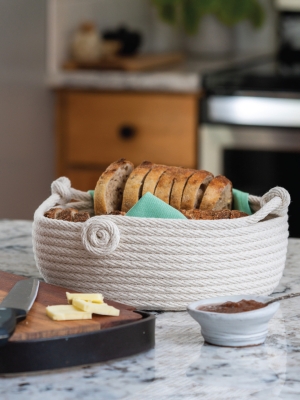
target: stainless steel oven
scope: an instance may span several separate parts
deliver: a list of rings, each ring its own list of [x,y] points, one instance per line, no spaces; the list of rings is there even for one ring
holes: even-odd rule
[[[204,80],[205,94],[201,106],[202,111],[199,133],[199,167],[210,171],[216,174],[223,174],[232,180],[234,187],[256,195],[262,195],[272,187],[277,186],[285,187],[290,193],[292,201],[289,212],[290,236],[295,237],[300,237],[300,192],[298,175],[300,171],[300,75],[283,72],[277,61],[265,61],[257,63],[248,68],[240,67],[231,71],[224,71],[208,76]]]

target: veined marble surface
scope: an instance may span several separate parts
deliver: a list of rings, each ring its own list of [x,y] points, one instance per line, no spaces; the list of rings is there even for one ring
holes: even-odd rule
[[[198,93],[202,86],[202,76],[204,73],[232,67],[238,63],[242,63],[262,57],[266,54],[253,53],[249,53],[231,55],[220,59],[188,58],[185,61],[178,64],[170,65],[153,70],[132,72],[122,71],[103,70],[99,71],[95,70],[83,71],[82,70],[68,71],[61,70],[50,72],[47,77],[47,83],[50,88],[64,88],[127,91],[145,91],[190,93]]]
[[[168,312],[157,314],[156,327],[156,345],[154,350],[124,359],[86,366],[48,372],[4,376],[0,376],[0,400],[45,400],[49,399],[64,400],[127,399],[131,400],[174,399],[191,400],[195,399],[224,400],[272,399],[293,400],[300,399],[300,297],[281,302],[280,309],[269,324],[269,333],[265,344],[260,346],[236,349],[218,347],[204,344],[198,324],[185,312]],[[31,221],[18,221],[0,220],[0,270],[27,276],[39,276],[33,257],[31,237]],[[285,293],[300,291],[300,239],[289,239],[288,257],[283,277],[273,296]]]

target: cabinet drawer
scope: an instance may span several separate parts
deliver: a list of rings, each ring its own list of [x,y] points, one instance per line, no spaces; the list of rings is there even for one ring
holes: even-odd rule
[[[196,95],[115,93],[69,92],[65,95],[65,106],[66,114],[64,120],[66,162],[70,165],[107,165],[120,158],[124,157],[137,164],[145,160],[172,165],[179,165],[185,167],[196,167],[196,133],[198,108]]]
[[[64,171],[64,175],[68,177],[70,179],[72,187],[79,190],[86,191],[90,190],[94,190],[97,182],[99,178],[104,171],[104,169],[100,170],[92,169],[84,169],[68,168]]]

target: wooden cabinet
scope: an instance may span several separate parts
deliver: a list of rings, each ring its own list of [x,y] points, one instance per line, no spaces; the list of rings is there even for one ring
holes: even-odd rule
[[[130,160],[136,165],[145,160],[168,165],[174,165],[192,168],[196,168],[197,144],[198,97],[194,94],[131,93],[116,93],[106,92],[65,90],[57,92],[57,123],[56,136],[57,176],[68,176],[71,180],[73,187],[83,190],[93,189],[100,175],[110,163],[120,158],[126,158]]]

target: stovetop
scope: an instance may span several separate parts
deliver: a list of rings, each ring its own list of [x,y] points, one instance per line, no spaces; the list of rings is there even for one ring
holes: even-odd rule
[[[256,59],[248,63],[237,65],[233,68],[206,74],[203,78],[203,88],[207,94],[228,95],[254,95],[280,97],[296,98],[300,97],[300,63],[294,63],[280,60],[278,56],[265,56],[267,57]]]

